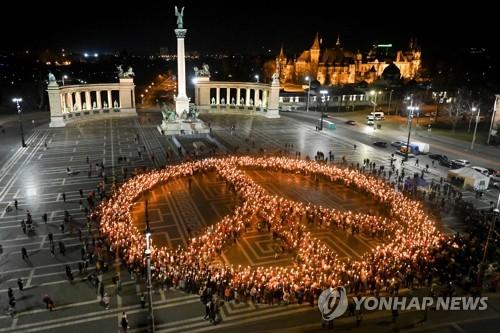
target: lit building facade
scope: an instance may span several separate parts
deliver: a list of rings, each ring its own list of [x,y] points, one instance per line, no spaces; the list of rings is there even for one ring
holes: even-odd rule
[[[291,84],[296,84],[303,85],[307,77],[318,80],[323,85],[337,85],[358,83],[364,81],[371,83],[381,76],[385,68],[392,63],[399,68],[401,74],[401,78],[407,80],[416,79],[421,66],[421,52],[415,41],[411,40],[407,51],[397,51],[395,59],[386,61],[385,57],[378,57],[375,49],[370,50],[367,54],[363,54],[359,51],[353,52],[343,49],[339,38],[338,37],[335,46],[331,48],[323,47],[320,39],[318,34],[309,50],[303,51],[297,59],[290,59],[286,57],[283,46],[275,61],[275,65],[278,69],[280,76],[280,81],[282,85]]]

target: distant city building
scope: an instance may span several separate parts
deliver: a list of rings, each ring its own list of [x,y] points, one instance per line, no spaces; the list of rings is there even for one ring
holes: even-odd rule
[[[391,79],[398,70],[402,79],[410,80],[416,78],[421,66],[421,51],[414,40],[410,41],[408,50],[397,51],[395,58],[390,59],[384,55],[379,55],[376,46],[367,53],[353,52],[344,49],[338,37],[335,45],[331,48],[323,47],[320,39],[317,34],[309,50],[304,50],[298,58],[292,59],[286,57],[283,47],[275,60],[275,64],[278,68],[281,85],[292,84],[304,85],[307,77],[318,80],[323,85],[337,85],[358,83],[364,81],[371,83],[382,76],[386,67],[390,66]]]

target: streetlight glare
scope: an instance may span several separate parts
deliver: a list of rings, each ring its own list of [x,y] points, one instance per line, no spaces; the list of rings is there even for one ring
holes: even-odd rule
[[[18,102],[22,102],[22,98],[14,98],[13,97],[12,102],[17,103]]]
[[[326,90],[321,90],[320,93],[323,94],[328,94],[328,91]]]
[[[311,80],[310,79],[309,76],[306,76],[305,79],[307,81]]]

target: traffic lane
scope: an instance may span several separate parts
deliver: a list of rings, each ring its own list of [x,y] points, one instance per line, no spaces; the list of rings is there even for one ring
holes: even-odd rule
[[[421,131],[417,131],[413,127],[410,141],[419,141],[427,143],[430,145],[430,153],[434,153],[446,155],[451,159],[467,159],[474,165],[481,165],[488,168],[499,169],[500,167],[500,157],[494,156],[483,156],[485,153],[480,154],[476,152],[467,149],[467,142],[462,145],[451,143],[444,143],[427,136],[423,137],[418,134]],[[393,141],[400,141],[407,142],[408,138],[408,130],[406,126],[395,124],[380,122],[382,129],[373,131],[381,140],[379,141],[387,141],[389,144]],[[353,126],[345,124],[345,118],[337,117],[333,117],[333,120],[338,119],[338,123],[340,127],[346,127],[358,132],[367,132],[366,128],[371,126],[360,124]],[[368,130],[369,134],[372,130]]]
[[[403,158],[399,155],[396,155],[397,147],[390,146],[392,141],[398,141],[407,142],[407,137],[403,137],[398,130],[374,130],[372,126],[362,125],[358,125],[354,126],[339,122],[337,118],[336,126],[336,130],[332,131],[326,129],[323,131],[338,140],[344,140],[349,137],[349,142],[358,146],[358,151],[363,156],[371,159],[376,158],[380,158],[389,160],[391,154],[395,154],[395,158]],[[423,167],[428,164],[434,171],[436,177],[447,177],[448,168],[440,165],[435,161],[435,166],[432,167],[433,160],[426,155],[418,155],[419,165]],[[314,114],[286,113],[289,117],[311,126],[316,126],[318,113]],[[431,152],[448,155],[450,152],[445,149],[431,148]],[[388,143],[387,149],[372,145],[376,141],[383,141]],[[477,163],[476,158],[471,158],[471,163]],[[460,155],[465,159],[470,158],[468,155]],[[370,146],[370,148],[365,147]]]

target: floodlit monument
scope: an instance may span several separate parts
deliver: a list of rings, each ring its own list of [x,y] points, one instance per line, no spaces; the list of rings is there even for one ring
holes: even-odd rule
[[[49,126],[52,127],[64,127],[69,122],[87,119],[96,119],[109,116],[136,116],[134,85],[132,67],[125,72],[118,66],[119,83],[107,83],[91,84],[69,85],[59,86],[54,75],[49,72],[47,90],[48,94],[51,120]]]
[[[177,59],[178,71],[177,75],[178,83],[178,95],[174,96],[175,104],[175,110],[171,110],[167,108],[162,110],[163,118],[162,124],[157,128],[160,132],[167,135],[188,134],[198,134],[209,133],[209,129],[202,121],[198,119],[198,111],[195,105],[190,105],[190,100],[187,96],[186,91],[185,58],[185,51],[184,40],[188,31],[184,27],[183,21],[184,11],[184,7],[179,11],[175,5],[175,15],[177,18],[177,29],[174,30],[177,38]]]

